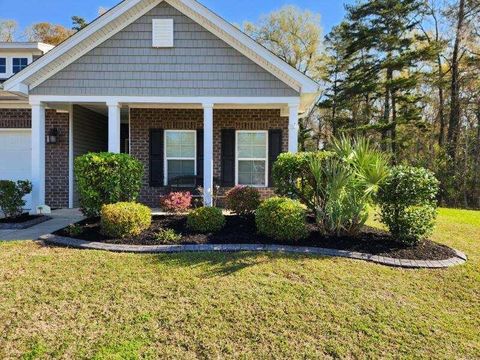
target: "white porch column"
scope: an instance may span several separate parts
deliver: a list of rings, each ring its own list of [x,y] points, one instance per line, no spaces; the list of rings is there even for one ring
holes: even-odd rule
[[[31,103],[31,123],[32,129],[31,134],[32,156],[31,154],[32,165],[32,172],[31,176],[32,182],[32,212],[36,212],[36,207],[40,205],[45,205],[45,145],[46,140],[45,135],[45,105],[40,102]]]
[[[121,117],[121,110],[120,106],[118,102],[107,103],[108,109],[108,151],[112,153],[120,153],[120,139]]]
[[[288,138],[288,151],[294,153],[298,152],[298,133],[299,129],[298,116],[299,104],[289,104],[289,124],[288,129],[289,133]]]
[[[212,200],[213,188],[213,104],[203,104],[204,114],[204,185],[203,183],[204,191],[204,206],[212,206],[213,202]]]

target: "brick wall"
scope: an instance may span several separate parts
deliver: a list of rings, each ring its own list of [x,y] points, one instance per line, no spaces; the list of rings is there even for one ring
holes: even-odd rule
[[[31,128],[31,109],[0,109],[0,128]]]
[[[131,154],[140,160],[145,165],[145,173],[144,182],[139,201],[158,208],[159,197],[165,192],[165,188],[150,188],[149,183],[149,129],[154,128],[171,129],[194,130],[203,128],[203,109],[130,109],[130,130]],[[221,172],[221,129],[257,130],[282,129],[283,143],[283,150],[288,151],[288,118],[280,117],[280,110],[263,110],[259,109],[253,110],[221,110],[214,110],[214,177],[220,178]],[[264,188],[259,190],[263,197],[271,196],[274,189]]]
[[[59,208],[68,207],[68,195],[69,179],[68,172],[69,168],[68,159],[68,153],[69,114],[56,112],[57,110],[47,109],[45,120],[45,133],[48,134],[49,130],[56,127],[59,131],[58,140],[56,144],[46,144],[45,158],[46,162],[45,166],[46,204],[54,208]],[[0,128],[31,128],[31,109],[0,109]]]
[[[50,129],[56,128],[59,133],[56,144],[46,144],[45,157],[45,168],[46,204],[53,208],[64,208],[68,207],[69,189],[69,113],[64,113],[56,112],[56,110],[47,109],[45,119],[45,133],[48,134]]]

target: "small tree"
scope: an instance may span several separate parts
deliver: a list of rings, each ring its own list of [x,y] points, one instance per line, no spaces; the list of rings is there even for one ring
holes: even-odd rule
[[[89,153],[75,159],[75,174],[82,213],[89,217],[98,216],[103,205],[121,202],[132,202],[136,200],[141,188],[144,171],[142,163],[127,154],[97,153]]]
[[[32,191],[32,186],[31,182],[27,180],[23,181],[22,180],[15,182],[7,180],[0,180],[0,210],[4,213],[5,217],[9,218],[13,218],[22,215],[23,209],[26,203],[23,197],[28,194]]]

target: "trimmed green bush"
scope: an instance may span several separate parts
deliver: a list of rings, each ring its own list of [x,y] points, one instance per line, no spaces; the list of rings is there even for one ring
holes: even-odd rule
[[[433,173],[426,169],[406,166],[395,166],[391,171],[389,175],[381,186],[377,198],[381,209],[380,216],[381,222],[388,226],[392,235],[400,241],[409,245],[414,245],[431,234],[434,228],[437,211],[437,202],[436,197],[439,190],[439,182],[435,177]]]
[[[106,236],[114,238],[124,238],[128,236],[137,236],[150,227],[152,218],[151,211],[149,207],[139,204],[131,202],[120,202],[118,203],[104,205],[101,210],[101,232]]]
[[[121,202],[131,202],[136,200],[142,185],[142,180],[144,172],[142,163],[127,154],[99,153],[89,153],[75,159],[75,175],[80,204],[82,212],[88,217],[98,216],[103,205]]]
[[[187,217],[187,227],[191,230],[195,232],[204,233],[214,233],[220,231],[224,227],[225,223],[225,218],[223,214],[221,209],[214,207],[200,207],[190,212]]]
[[[262,234],[272,238],[276,240],[285,241],[289,240],[294,241],[302,239],[307,236],[306,223],[306,212],[304,206],[299,202],[288,198],[274,197],[264,201],[259,207],[256,212],[255,218],[258,231]]]
[[[175,232],[175,230],[167,228],[161,228],[156,232],[155,237],[155,239],[161,243],[165,243],[169,244],[174,243],[178,243],[182,240],[182,235]]]
[[[23,197],[28,194],[32,191],[32,185],[30,181],[26,180],[20,180],[15,183],[15,182],[8,180],[0,180],[0,210],[2,211],[6,218],[13,218],[22,215],[24,207],[26,203]]]
[[[236,214],[243,216],[251,214],[257,209],[260,204],[260,194],[258,189],[252,187],[244,186],[239,185],[229,190],[226,194],[225,200],[226,202],[227,208]]]

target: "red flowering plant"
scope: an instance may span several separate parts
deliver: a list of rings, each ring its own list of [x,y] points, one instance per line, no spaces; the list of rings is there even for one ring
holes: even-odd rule
[[[171,192],[161,198],[160,203],[161,207],[166,211],[176,213],[186,212],[191,206],[192,200],[192,196],[190,192]]]

